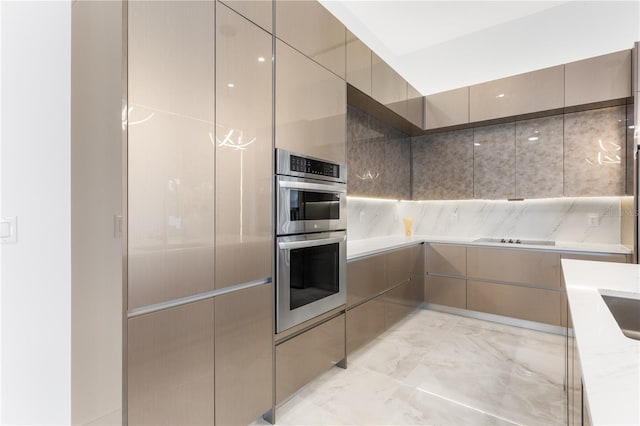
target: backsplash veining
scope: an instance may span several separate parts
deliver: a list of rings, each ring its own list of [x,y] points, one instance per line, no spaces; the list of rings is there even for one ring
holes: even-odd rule
[[[438,237],[458,237],[479,238],[483,237],[549,240],[569,242],[604,243],[619,244],[620,240],[621,197],[575,198],[542,199],[511,202],[504,200],[495,201],[483,200],[437,201],[396,201],[348,197],[348,239],[355,240],[376,237],[403,235],[404,231],[402,220],[406,216],[413,219],[413,234]],[[589,226],[589,215],[598,215],[599,226]]]

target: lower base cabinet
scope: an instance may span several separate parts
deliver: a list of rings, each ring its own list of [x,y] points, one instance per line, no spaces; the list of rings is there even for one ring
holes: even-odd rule
[[[346,337],[347,355],[360,347],[371,341],[386,330],[386,304],[382,298],[375,298],[347,311],[346,316]]]
[[[272,337],[273,323],[272,302],[274,286],[271,283],[215,297],[215,425],[246,425],[272,408],[273,372],[273,342]]]
[[[401,320],[415,309],[424,300],[423,285],[423,281],[417,277],[414,278],[392,289],[380,296],[384,301],[386,306],[385,313],[385,326],[387,329]]]
[[[561,291],[553,290],[479,281],[467,280],[467,309],[482,312],[526,320],[554,325],[561,325]]]
[[[345,347],[345,314],[343,313],[313,328],[291,338],[281,343],[276,346],[276,404],[280,404],[303,386],[333,366],[344,360],[346,356]]]
[[[454,278],[431,275],[427,275],[425,287],[425,299],[427,303],[431,303],[463,309],[467,308],[467,281],[463,278]]]
[[[208,299],[135,317],[128,320],[128,357],[127,362],[128,390],[127,395],[128,425],[212,425],[214,421],[214,300]]]

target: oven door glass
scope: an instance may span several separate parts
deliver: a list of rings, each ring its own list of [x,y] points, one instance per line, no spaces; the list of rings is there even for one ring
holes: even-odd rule
[[[340,289],[339,282],[339,264],[340,246],[338,242],[331,244],[305,248],[291,249],[290,254],[290,311],[338,293]]]
[[[289,210],[289,218],[291,222],[311,220],[313,221],[320,220],[335,220],[340,219],[340,198],[341,194],[336,193],[316,192],[305,190],[290,189]]]

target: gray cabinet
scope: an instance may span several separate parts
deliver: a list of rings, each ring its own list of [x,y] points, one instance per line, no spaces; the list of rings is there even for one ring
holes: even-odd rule
[[[215,420],[216,425],[233,425],[248,424],[272,408],[273,370],[273,284],[266,284],[260,286],[233,292],[215,298],[215,399],[216,403]]]
[[[215,131],[216,163],[215,196],[216,203],[215,252],[215,287],[221,288],[272,277],[272,235],[271,230],[273,158],[272,139],[273,130],[272,95],[272,37],[268,33],[222,4],[218,3],[216,17],[216,124]],[[199,188],[199,192],[206,193],[206,188]]]
[[[459,125],[469,123],[469,87],[462,88],[425,96],[425,109],[424,128],[428,130],[438,128]]]
[[[561,65],[475,85],[470,87],[469,100],[470,121],[474,122],[555,109],[564,108],[564,66]]]
[[[284,401],[296,391],[322,373],[345,359],[345,314],[340,315],[323,323],[276,346],[276,403],[279,404]]]
[[[506,199],[515,198],[515,122],[490,126],[475,129],[473,137],[474,161],[473,169],[474,187],[474,199]]]
[[[566,114],[564,120],[564,196],[615,196],[626,195],[626,177],[625,173],[626,157],[626,106],[613,107]]]
[[[213,2],[132,2],[128,4],[128,288],[128,310],[213,290],[213,241],[214,206],[212,192],[214,185],[214,147],[212,143],[215,90],[214,73],[215,27]]]
[[[424,255],[423,244],[385,252],[361,259],[353,260],[348,263],[346,329],[347,353],[350,353],[372,340],[416,308],[424,299]]]
[[[275,143],[276,147],[345,164],[346,136],[346,84],[343,79],[318,64],[280,40],[276,40],[276,67],[275,112],[276,116]],[[300,2],[281,2],[285,3],[302,3]]]
[[[261,27],[270,33],[272,32],[273,0],[222,0],[223,3],[238,13]]]
[[[426,269],[427,273],[431,273],[438,274],[456,276],[467,276],[467,248],[461,245],[439,244],[430,243],[426,245]]]
[[[347,308],[351,307],[378,295],[387,289],[387,260],[386,256],[373,256],[348,262],[347,267],[347,280],[348,284],[347,291]]]
[[[275,4],[276,22],[276,36],[280,39],[331,71],[344,80],[345,76],[345,52],[346,30],[343,24],[317,1],[300,1],[276,0]]]
[[[467,299],[467,283],[466,278],[456,278],[433,275],[430,274],[426,276],[425,291],[425,302],[430,303],[458,308],[463,309],[467,308],[466,297]]]
[[[563,193],[563,135],[563,115],[521,121],[517,121],[515,130],[516,158],[515,169],[516,173],[515,190],[516,198],[538,198],[561,197]]]
[[[565,106],[573,106],[629,97],[632,96],[631,57],[631,49],[608,54],[571,63],[565,64]]]
[[[402,117],[407,117],[407,102],[408,96],[407,87],[407,83],[400,75],[375,53],[372,53],[372,97],[377,101],[396,113]]]
[[[127,398],[128,423],[132,425],[148,424],[169,426],[178,424],[209,425],[214,424],[214,304],[212,299],[208,299],[128,319],[127,350]]]
[[[428,135],[412,138],[412,197],[416,200],[439,200],[470,199],[474,197],[473,189],[474,161],[473,129],[468,129]]]
[[[454,307],[463,309],[466,308],[466,296],[467,290],[466,286],[467,264],[467,248],[461,245],[439,244],[430,243],[426,245],[426,261],[425,302],[430,303]]]
[[[346,82],[369,96],[372,96],[372,51],[365,44],[349,31],[347,29],[346,52]]]

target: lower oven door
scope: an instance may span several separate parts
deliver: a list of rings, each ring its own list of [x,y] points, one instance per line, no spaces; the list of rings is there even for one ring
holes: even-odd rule
[[[277,235],[296,234],[310,232],[316,232],[346,229],[346,183],[330,182],[311,179],[285,176],[277,176]]]
[[[276,332],[278,333],[340,306],[346,304],[346,231],[288,236],[277,238],[276,299]]]

